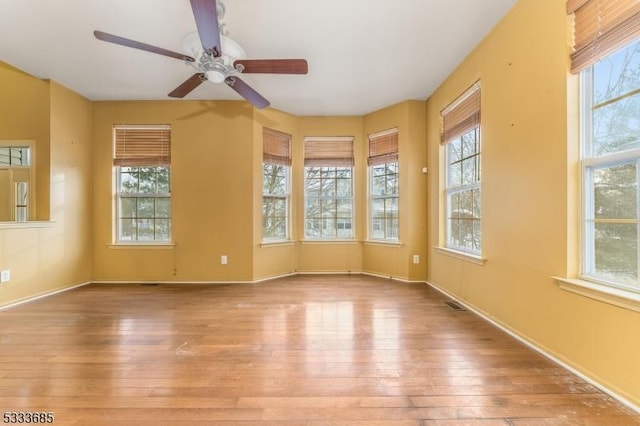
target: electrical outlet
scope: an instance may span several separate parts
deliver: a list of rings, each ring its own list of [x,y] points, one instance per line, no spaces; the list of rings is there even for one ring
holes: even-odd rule
[[[413,255],[413,264],[419,264],[420,262],[420,256],[418,255]]]
[[[222,265],[226,265],[228,263],[228,259],[226,255],[222,255],[220,260]]]
[[[5,283],[10,281],[10,270],[4,270],[0,271],[0,283]]]

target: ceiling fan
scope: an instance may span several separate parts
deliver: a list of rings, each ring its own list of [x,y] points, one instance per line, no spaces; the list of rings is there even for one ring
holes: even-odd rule
[[[180,53],[100,31],[94,31],[94,36],[99,40],[146,51],[178,59],[195,68],[197,72],[169,93],[169,97],[182,98],[205,81],[217,83],[223,82],[256,107],[260,109],[270,105],[269,101],[252,88],[238,76],[243,73],[300,74],[308,74],[308,62],[303,59],[246,59],[246,53],[239,44],[221,33],[221,20],[226,10],[221,0],[190,0],[198,31],[187,35],[183,41],[183,49],[186,53]]]

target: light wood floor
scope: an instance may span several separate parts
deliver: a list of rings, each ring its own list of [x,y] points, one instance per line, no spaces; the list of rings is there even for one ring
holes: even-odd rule
[[[481,425],[486,426],[565,425],[640,425],[640,417],[578,378],[519,343],[469,312],[451,311],[440,294],[424,284],[409,284],[362,276],[310,276],[281,279],[254,285],[91,285],[0,312],[0,412],[54,412],[56,425],[234,424],[383,425]]]

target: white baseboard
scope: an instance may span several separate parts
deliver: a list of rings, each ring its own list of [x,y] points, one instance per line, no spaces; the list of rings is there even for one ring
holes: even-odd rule
[[[44,292],[15,301],[9,302],[8,304],[0,306],[0,311],[2,311],[14,308],[18,306],[38,300],[47,297],[60,293],[68,291],[91,284],[91,281],[86,282],[67,287],[48,291]]]
[[[588,383],[592,385],[600,390],[636,412],[640,413],[640,406],[636,405],[622,396],[563,361],[556,356],[540,346],[524,337],[502,324],[493,319],[477,308],[456,297],[450,293],[432,282],[428,281],[425,283],[447,297],[457,302],[466,308],[525,345],[555,363],[569,371]]]
[[[254,280],[232,281],[227,280],[223,281],[212,281],[208,280],[204,281],[194,280],[177,281],[157,280],[95,280],[90,283],[95,284],[112,284],[116,285],[139,284],[177,284],[214,285],[237,284],[254,284],[263,282],[297,275],[297,273],[289,273],[280,275],[265,277]]]

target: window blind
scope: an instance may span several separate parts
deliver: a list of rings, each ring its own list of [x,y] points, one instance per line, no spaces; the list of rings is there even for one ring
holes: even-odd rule
[[[290,146],[291,136],[287,134],[270,129],[264,127],[263,132],[263,162],[267,163],[291,166],[291,150]]]
[[[458,98],[442,111],[441,115],[443,121],[441,143],[445,144],[471,130],[480,126],[480,84],[476,83],[462,95]]]
[[[578,73],[624,45],[640,36],[640,0],[567,0],[567,13],[574,16],[574,50],[571,56],[571,72]]]
[[[128,167],[170,165],[171,161],[171,127],[162,125],[164,126],[115,126],[113,130],[114,136],[114,158],[113,162],[114,166],[124,166]]]
[[[390,162],[398,161],[398,130],[396,128],[369,135],[368,138],[369,146],[368,166],[383,164]]]
[[[354,165],[353,137],[306,137],[304,140],[304,166],[341,167],[349,167]]]

